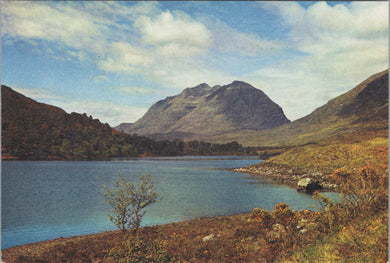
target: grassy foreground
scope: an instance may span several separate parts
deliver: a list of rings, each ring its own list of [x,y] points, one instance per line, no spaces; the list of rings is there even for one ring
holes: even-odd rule
[[[337,184],[344,197],[342,203],[336,204],[319,195],[315,196],[322,201],[324,207],[321,212],[301,211],[293,211],[285,204],[277,204],[273,212],[254,207],[253,213],[211,218],[203,218],[177,223],[143,228],[136,234],[124,235],[119,231],[48,241],[6,249],[2,251],[3,262],[224,262],[388,262],[388,138],[379,137],[365,141],[324,145],[308,145],[292,149],[280,155],[270,158],[267,162],[292,167],[302,171],[315,170],[324,174],[331,183]]]
[[[272,213],[256,208],[252,213],[230,216],[211,218],[202,218],[184,222],[143,228],[136,234],[123,235],[121,231],[108,232],[99,234],[59,239],[21,246],[3,250],[3,261],[8,262],[269,262],[290,254],[295,249],[305,245],[315,244],[317,239],[326,234],[326,226],[320,222],[320,214],[308,211],[294,212],[284,204],[279,204]]]

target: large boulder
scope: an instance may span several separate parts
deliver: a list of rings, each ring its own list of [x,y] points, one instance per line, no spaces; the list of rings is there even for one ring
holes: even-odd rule
[[[297,186],[297,191],[301,192],[312,193],[317,190],[321,190],[322,188],[318,180],[314,180],[313,178],[304,178],[300,180],[299,179]]]

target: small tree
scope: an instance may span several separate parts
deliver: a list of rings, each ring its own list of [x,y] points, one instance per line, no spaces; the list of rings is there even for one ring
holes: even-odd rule
[[[153,191],[153,184],[151,181],[151,175],[141,175],[137,184],[127,182],[125,178],[119,173],[119,178],[114,180],[113,185],[113,189],[104,188],[105,191],[104,196],[107,202],[112,209],[108,215],[111,222],[112,222],[125,234],[130,228],[135,232],[138,230],[141,224],[142,218],[145,214],[144,208],[158,201],[159,195]]]

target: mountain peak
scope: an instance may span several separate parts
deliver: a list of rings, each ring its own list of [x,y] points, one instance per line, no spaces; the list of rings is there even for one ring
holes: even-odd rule
[[[132,125],[130,129],[125,130],[128,134],[137,133],[141,135],[149,136],[153,138],[153,134],[172,134],[172,136],[177,136],[177,134],[206,135],[210,135],[222,133],[230,131],[249,130],[261,130],[275,127],[289,122],[281,108],[260,90],[255,88],[249,84],[238,80],[227,85],[210,87],[206,82],[191,88],[187,88],[180,94],[158,102],[152,106],[144,116]]]
[[[184,89],[182,93],[180,94],[186,97],[191,96],[202,96],[208,93],[210,93],[210,91],[212,88],[206,83],[202,83],[198,85],[197,86]]]
[[[230,84],[227,86],[238,86],[242,87],[240,86],[249,87],[254,87],[248,83],[244,82],[245,81],[236,80],[234,81]]]
[[[210,86],[206,83],[203,83],[199,84],[200,85],[193,87],[195,88],[202,89],[206,88],[210,88]]]
[[[223,87],[225,87],[229,90],[245,90],[248,92],[259,92],[259,90],[262,94],[262,91],[254,87],[250,84],[246,82],[238,80],[236,80],[231,83]],[[265,95],[264,93],[263,95]]]
[[[256,89],[253,86],[248,83],[244,82],[245,81],[236,80],[231,83],[223,86],[221,87],[224,87],[226,89],[240,89],[242,88],[249,89],[247,88],[252,89]]]

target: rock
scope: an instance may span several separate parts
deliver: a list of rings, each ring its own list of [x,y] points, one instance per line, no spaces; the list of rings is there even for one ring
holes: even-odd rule
[[[213,239],[214,239],[215,235],[214,237],[214,234],[210,234],[210,235],[203,237],[202,240],[204,242],[209,241]]]
[[[298,181],[297,187],[297,191],[301,192],[312,193],[317,190],[321,190],[323,187],[318,183],[320,182],[311,178],[307,177],[308,178],[304,178]]]
[[[298,188],[305,188],[313,181],[312,178],[304,178],[300,180],[297,185]]]
[[[320,172],[314,172],[310,175],[313,177],[318,178],[319,177],[320,178],[324,175]]]
[[[321,187],[322,185],[323,189],[336,190],[337,190],[338,186],[335,184],[334,184],[323,182],[322,184],[321,182]]]

